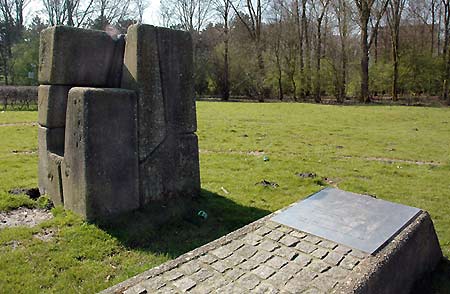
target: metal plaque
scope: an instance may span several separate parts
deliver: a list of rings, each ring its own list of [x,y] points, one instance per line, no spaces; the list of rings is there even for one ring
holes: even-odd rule
[[[369,196],[352,193],[332,188],[326,188],[276,214],[271,220],[298,230],[303,231],[370,254],[374,253],[389,241],[416,217],[421,211],[420,209],[373,198]]]

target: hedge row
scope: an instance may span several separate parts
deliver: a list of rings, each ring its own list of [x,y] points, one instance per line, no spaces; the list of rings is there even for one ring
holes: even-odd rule
[[[3,110],[24,109],[30,110],[37,108],[38,92],[38,86],[0,86],[0,106]]]

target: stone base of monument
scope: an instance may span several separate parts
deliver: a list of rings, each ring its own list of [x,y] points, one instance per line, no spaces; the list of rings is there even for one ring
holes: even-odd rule
[[[326,189],[300,202],[248,225],[217,240],[196,249],[158,267],[154,268],[101,292],[104,293],[179,293],[183,292],[202,293],[383,293],[410,293],[415,282],[427,274],[431,273],[442,257],[441,251],[431,218],[427,212],[413,208],[334,189]],[[370,217],[378,215],[379,219],[371,219],[363,214],[373,211]],[[320,236],[310,233],[315,229],[319,229]],[[334,236],[323,237],[327,232],[334,232]],[[338,204],[343,213],[335,212]],[[381,207],[385,207],[384,211],[376,211]],[[368,206],[361,210],[360,204]],[[360,211],[350,211],[357,207]],[[306,224],[301,230],[297,227]],[[353,219],[353,223],[344,224]]]

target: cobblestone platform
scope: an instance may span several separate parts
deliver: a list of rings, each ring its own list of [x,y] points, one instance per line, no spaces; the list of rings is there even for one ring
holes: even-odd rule
[[[356,285],[377,271],[377,266],[369,266],[373,264],[390,262],[388,256],[394,254],[401,241],[427,218],[427,214],[423,214],[401,234],[395,244],[384,249],[376,257],[303,232],[281,225],[270,220],[271,215],[179,257],[160,266],[143,273],[102,292],[107,293],[141,294],[146,293],[318,293],[348,293],[349,285]],[[363,291],[357,293],[368,293]]]

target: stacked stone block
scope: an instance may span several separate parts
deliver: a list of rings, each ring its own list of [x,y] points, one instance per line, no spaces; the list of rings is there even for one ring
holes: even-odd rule
[[[122,80],[122,87],[135,90],[139,93],[138,100],[139,166],[141,201],[143,205],[156,201],[163,201],[183,194],[187,197],[198,194],[200,186],[197,136],[195,134],[197,127],[193,83],[193,62],[192,41],[189,33],[146,25],[133,25],[128,29]]]
[[[93,219],[99,216],[113,215],[121,212],[135,209],[139,207],[137,161],[136,103],[135,92],[121,89],[81,88],[72,88],[69,93],[64,159],[62,170],[62,180],[66,206],[88,219]],[[83,195],[82,199],[78,195]]]
[[[55,204],[61,204],[88,219],[100,218],[135,209],[156,201],[168,201],[177,198],[189,199],[199,193],[200,186],[197,138],[195,134],[196,128],[195,103],[193,95],[192,42],[188,33],[142,25],[130,26],[127,37],[121,36],[114,38],[104,32],[60,26],[50,28],[41,32],[39,79],[39,180],[40,192],[49,194]]]

